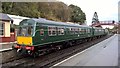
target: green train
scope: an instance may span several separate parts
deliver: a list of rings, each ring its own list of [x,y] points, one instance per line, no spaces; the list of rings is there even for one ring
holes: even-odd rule
[[[20,22],[19,29],[17,37],[17,44],[12,47],[16,50],[17,53],[22,54],[27,54],[37,56],[43,54],[47,52],[51,49],[59,49],[63,47],[71,45],[77,42],[80,42],[93,39],[93,38],[97,38],[102,36],[107,35],[107,30],[100,28],[87,26],[83,25],[73,24],[61,22],[52,21],[40,18],[41,19],[32,18],[30,19],[26,19]]]

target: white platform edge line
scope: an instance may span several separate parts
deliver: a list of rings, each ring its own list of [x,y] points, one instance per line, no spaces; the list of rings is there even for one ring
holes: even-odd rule
[[[0,45],[8,44],[12,44],[17,43],[16,41],[14,42],[12,42],[0,43]]]
[[[5,49],[1,49],[0,52],[10,50],[12,50],[12,48],[9,48]]]
[[[88,48],[72,56],[56,64],[50,67],[50,68],[54,68],[52,67],[57,66],[70,59],[80,54],[81,54],[86,51],[89,50],[89,49],[95,47],[93,46],[92,46]],[[115,38],[113,37],[117,35],[113,35],[113,36],[107,39],[106,40],[107,41],[109,39]],[[103,41],[102,40],[102,42],[103,42]],[[96,45],[96,44],[95,43],[95,45]],[[105,41],[105,40],[104,40],[104,41]]]

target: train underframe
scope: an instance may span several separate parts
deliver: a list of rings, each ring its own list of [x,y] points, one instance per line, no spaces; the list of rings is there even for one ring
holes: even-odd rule
[[[48,53],[62,49],[73,46],[86,42],[94,40],[102,37],[106,35],[99,35],[101,36],[97,36],[85,38],[72,40],[65,41],[61,42],[48,44],[41,46],[29,46],[21,45],[17,44],[13,46],[14,49],[18,56],[19,55],[27,55],[35,57],[42,55],[48,54]]]

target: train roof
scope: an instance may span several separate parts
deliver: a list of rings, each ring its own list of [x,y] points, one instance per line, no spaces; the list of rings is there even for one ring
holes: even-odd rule
[[[35,22],[44,24],[51,25],[57,25],[64,26],[77,27],[85,27],[92,28],[92,27],[85,25],[72,24],[69,23],[59,22],[48,20],[41,18],[39,19],[33,18],[29,19],[28,20],[28,21],[32,21],[31,20]]]

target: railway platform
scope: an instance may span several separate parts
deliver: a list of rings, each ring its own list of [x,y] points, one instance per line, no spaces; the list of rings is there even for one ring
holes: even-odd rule
[[[85,49],[85,50],[70,57],[54,65],[53,64],[53,68],[55,66],[118,66],[119,62],[119,59],[118,58],[120,57],[118,51],[120,48],[118,46],[120,42],[120,35],[116,34],[107,39],[97,44],[96,44],[93,46],[87,49]]]
[[[4,43],[0,43],[0,52],[8,50],[11,50],[12,49],[12,45],[16,43],[17,42],[6,42]]]

